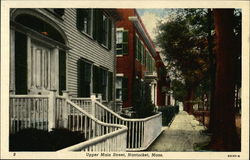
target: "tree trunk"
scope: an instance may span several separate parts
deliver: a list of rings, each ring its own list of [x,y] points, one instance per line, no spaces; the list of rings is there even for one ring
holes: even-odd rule
[[[240,149],[240,142],[236,132],[235,119],[234,108],[233,110],[234,102],[234,89],[235,83],[234,79],[235,73],[235,66],[236,56],[234,43],[233,30],[233,9],[214,9],[215,30],[216,36],[216,84],[215,91],[214,112],[212,112],[214,119],[215,123],[213,123],[213,134],[211,140],[210,147],[216,150],[223,151],[236,151]]]
[[[213,52],[213,44],[212,42],[213,38],[211,34],[212,28],[212,13],[211,9],[208,9],[207,17],[208,21],[208,35],[207,40],[208,38],[208,47],[209,57],[210,75],[210,79],[211,83],[210,88],[209,102],[210,108],[210,113],[213,113],[214,111],[214,102],[215,84],[215,77],[216,69],[215,56]],[[209,128],[208,128],[211,133],[213,129],[212,127],[214,126],[213,123],[215,123],[213,115],[215,114],[210,114],[210,119]]]

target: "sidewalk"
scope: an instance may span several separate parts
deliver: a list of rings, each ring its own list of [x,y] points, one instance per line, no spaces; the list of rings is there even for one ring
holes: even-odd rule
[[[205,129],[205,127],[198,122],[192,115],[188,115],[188,113],[184,111],[180,111],[175,117],[170,127],[166,127],[163,132],[156,140],[148,149],[147,151],[181,151],[194,151],[194,144],[196,143],[200,143],[207,142],[211,139],[209,137],[205,135],[201,135],[200,132],[201,131]]]

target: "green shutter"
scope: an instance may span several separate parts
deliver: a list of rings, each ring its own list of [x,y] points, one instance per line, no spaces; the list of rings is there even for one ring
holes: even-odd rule
[[[26,35],[23,34],[18,32],[15,32],[15,60],[16,58],[15,65],[15,84],[16,94],[27,94],[27,57],[27,39]]]
[[[124,77],[122,79],[122,100],[124,101],[128,100],[128,78]]]
[[[128,30],[124,30],[123,33],[123,54],[128,54]]]
[[[78,97],[82,97],[83,95],[82,84],[84,83],[83,74],[84,69],[82,68],[84,68],[84,64],[82,60],[80,58],[77,63],[77,77],[78,75],[77,80],[77,85]]]
[[[108,101],[111,101],[113,97],[113,94],[112,96],[113,92],[113,73],[112,72],[108,72]]]
[[[135,56],[137,60],[138,58],[138,39],[135,35]]]
[[[59,94],[62,95],[62,91],[65,90],[66,90],[66,55],[65,51],[60,50],[59,53]]]
[[[109,39],[108,45],[108,49],[111,50],[112,46],[112,22],[110,18],[109,19],[109,29],[108,27],[109,32],[108,37],[109,35],[108,39]]]
[[[94,24],[93,31],[93,38],[99,42],[100,44],[102,41],[102,36],[103,24],[102,13],[101,9],[93,9],[93,15],[94,13],[93,20]]]
[[[97,66],[93,66],[93,93],[98,93],[99,91],[99,85],[98,87],[99,83],[100,82],[98,82],[100,78],[99,75],[99,68]]]
[[[141,61],[141,51],[142,47],[141,42],[142,41],[138,40],[138,61]]]
[[[81,30],[83,30],[83,25],[84,27],[83,20],[84,16],[83,13],[83,9],[77,9],[76,11],[76,15],[77,19],[75,20],[77,20],[76,24],[78,29]]]

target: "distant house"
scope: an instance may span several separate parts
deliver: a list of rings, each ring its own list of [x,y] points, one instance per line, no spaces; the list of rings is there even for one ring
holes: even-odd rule
[[[71,8],[65,9],[12,9],[10,13],[11,25],[10,33],[11,43],[11,65],[10,88],[13,94],[43,94],[50,90],[55,90],[57,94],[61,95],[63,90],[67,90],[72,97],[89,97],[93,94],[98,93],[102,94],[103,101],[114,101],[114,97],[113,93],[114,89],[115,53],[115,21],[117,15],[114,9],[75,9]]]
[[[167,84],[163,79],[167,77],[165,76],[158,77],[159,75],[160,68],[164,66],[163,62],[155,48],[155,47],[140,17],[135,9],[118,9],[118,12],[122,19],[116,22],[116,54],[117,62],[116,66],[117,70],[116,77],[116,100],[122,102],[123,109],[127,109],[133,107],[133,98],[139,95],[133,95],[133,91],[136,87],[136,81],[143,82],[146,84],[143,92],[151,92],[151,102],[157,106],[165,105],[166,94],[166,90]]]

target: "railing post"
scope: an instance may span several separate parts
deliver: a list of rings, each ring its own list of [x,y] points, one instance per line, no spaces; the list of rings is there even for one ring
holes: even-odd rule
[[[100,103],[102,103],[102,94],[100,93],[98,93],[97,98],[100,99]]]
[[[95,118],[96,117],[95,112],[95,107],[96,99],[96,95],[94,94],[92,94],[91,97],[92,110],[92,114]],[[96,134],[95,130],[96,131],[95,123],[92,124],[93,135],[95,138],[95,132]]]
[[[62,116],[63,123],[63,127],[66,128],[68,127],[68,120],[67,105],[67,100],[69,100],[69,96],[68,91],[61,91],[63,92],[63,96],[65,99],[64,105],[61,107],[63,107],[62,110],[62,115],[63,117]]]
[[[51,90],[49,93],[49,99],[48,114],[48,131],[52,131],[52,130],[55,126],[55,98],[56,90]]]
[[[95,108],[96,96],[97,95],[93,94],[92,93],[91,98],[92,111],[92,115],[95,116]]]

